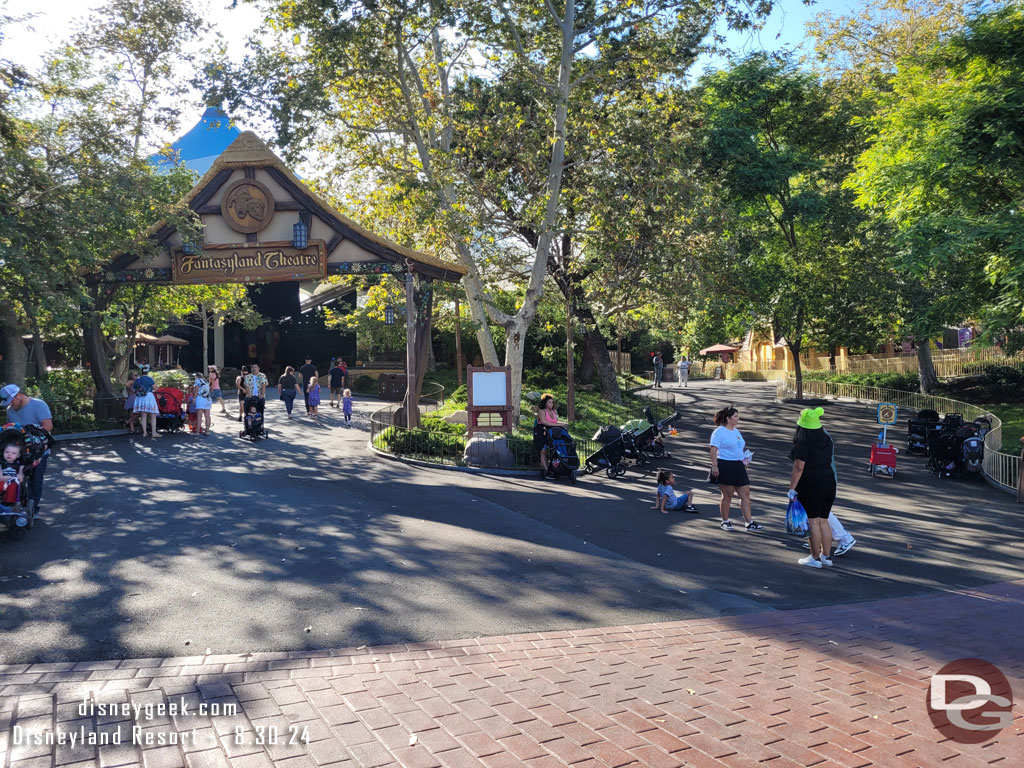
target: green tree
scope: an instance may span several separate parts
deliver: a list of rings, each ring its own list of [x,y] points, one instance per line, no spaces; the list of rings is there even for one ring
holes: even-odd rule
[[[878,113],[865,122],[872,138],[848,183],[862,206],[880,212],[898,233],[903,266],[909,274],[949,290],[939,301],[921,308],[911,323],[919,338],[928,338],[946,324],[959,321],[985,301],[1006,325],[1018,325],[1024,317],[1024,225],[1019,214],[1024,203],[1024,119],[1019,105],[1024,102],[1024,8],[1013,5],[969,19],[965,30],[936,45],[928,54],[902,61],[893,82],[892,94],[883,100]],[[930,389],[936,381],[922,372],[922,388]]]
[[[204,285],[179,285],[166,288],[163,303],[169,318],[191,325],[202,332],[203,346],[202,373],[206,371],[210,361],[208,340],[210,329],[230,321],[240,322],[246,329],[253,329],[259,326],[264,320],[252,304],[245,286],[240,284],[221,283]]]
[[[440,2],[411,6],[398,2],[342,2],[327,5],[316,0],[298,0],[273,4],[268,23],[285,35],[283,43],[235,67],[222,63],[210,69],[218,83],[214,96],[257,105],[279,124],[279,143],[286,147],[326,124],[329,143],[349,163],[371,170],[376,181],[408,189],[425,188],[432,197],[418,219],[431,222],[446,234],[449,248],[469,271],[464,284],[484,359],[494,362],[498,358],[488,323],[505,329],[505,362],[513,368],[513,401],[519,403],[525,334],[536,313],[551,256],[560,246],[565,205],[563,190],[568,141],[575,122],[579,92],[611,99],[623,77],[656,77],[667,70],[657,61],[681,54],[681,44],[692,39],[695,28],[707,30],[718,13],[732,12],[735,24],[750,23],[729,3],[714,0],[689,4],[668,1],[536,4],[507,0],[498,3]],[[520,191],[527,196],[516,205],[527,214],[536,242],[510,252],[505,264],[517,259],[516,283],[524,286],[521,303],[512,312],[501,310],[486,292],[486,250],[473,241],[489,224],[476,205],[484,178],[461,174],[458,134],[473,135],[472,141],[509,142],[505,132],[483,122],[469,127],[456,123],[462,107],[456,101],[456,88],[476,69],[482,82],[519,82],[535,96],[537,132],[544,137],[543,162]],[[527,152],[538,152],[532,141]]]
[[[776,340],[784,339],[794,358],[798,396],[802,396],[801,350],[809,331],[824,315],[823,286],[836,263],[829,248],[839,219],[851,204],[841,185],[856,137],[850,126],[850,106],[845,100],[835,99],[813,74],[798,70],[788,58],[757,54],[701,80],[705,108],[704,169],[719,178],[724,194],[736,209],[736,226],[743,231],[734,258],[750,313],[769,319]]]

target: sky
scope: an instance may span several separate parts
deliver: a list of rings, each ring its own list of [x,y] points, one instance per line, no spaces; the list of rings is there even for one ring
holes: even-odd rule
[[[89,11],[103,4],[103,0],[32,0],[33,17],[27,21],[7,28],[7,36],[0,44],[0,58],[9,59],[32,70],[39,65],[43,53],[54,48]],[[777,50],[783,47],[809,52],[807,48],[801,49],[805,23],[820,11],[827,10],[837,14],[849,13],[856,5],[855,0],[820,0],[810,7],[797,0],[777,0],[775,8],[761,31],[740,33],[723,29],[729,48],[739,53],[748,53],[760,50]],[[260,24],[260,14],[252,4],[240,2],[232,9],[230,0],[194,0],[195,7],[211,24],[214,30],[208,38],[194,42],[197,50],[214,41],[214,34],[220,35],[233,59],[242,57],[246,38]],[[22,15],[26,3],[21,0],[0,1],[0,13]],[[187,131],[203,112],[197,94],[195,104],[184,107],[195,110],[195,121],[183,114],[179,134]],[[725,65],[725,58],[705,56],[698,60],[696,72]],[[167,136],[160,139],[170,141],[177,137]]]

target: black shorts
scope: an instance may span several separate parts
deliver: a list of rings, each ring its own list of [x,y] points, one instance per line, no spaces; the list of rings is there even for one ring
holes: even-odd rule
[[[238,395],[238,400],[243,403],[246,398],[246,394],[241,390],[239,390]]]
[[[828,480],[821,480],[805,482],[801,479],[796,488],[798,499],[805,510],[809,519],[827,519],[837,496],[837,487],[834,481]]]
[[[739,487],[747,486],[750,484],[746,469],[746,465],[740,460],[718,460],[719,473],[718,478],[718,484]]]

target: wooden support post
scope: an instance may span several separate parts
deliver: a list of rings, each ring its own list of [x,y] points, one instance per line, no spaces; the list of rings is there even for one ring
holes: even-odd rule
[[[406,272],[405,281],[406,303],[407,345],[406,373],[407,377],[407,389],[405,401],[405,417],[406,427],[411,429],[419,426],[419,411],[416,381],[418,371],[416,353],[416,309],[414,276],[411,270]]]
[[[456,297],[455,304],[455,333],[456,355],[457,382],[460,387],[463,383],[463,367],[462,356],[461,335],[460,312],[460,300]]]
[[[567,298],[566,307],[567,316],[566,321],[567,378],[567,400],[566,404],[567,412],[566,419],[570,424],[576,420],[575,408],[574,375],[574,349],[572,331],[572,314],[573,310],[571,298]]]

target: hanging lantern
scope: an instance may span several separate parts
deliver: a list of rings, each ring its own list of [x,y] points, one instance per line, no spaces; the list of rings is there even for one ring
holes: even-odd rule
[[[307,247],[308,243],[308,237],[309,233],[308,226],[301,218],[297,223],[293,225],[293,239],[292,243],[293,247],[300,249]]]
[[[385,318],[384,325],[389,326],[394,325],[395,319],[395,311],[393,306],[389,305],[385,307]]]

